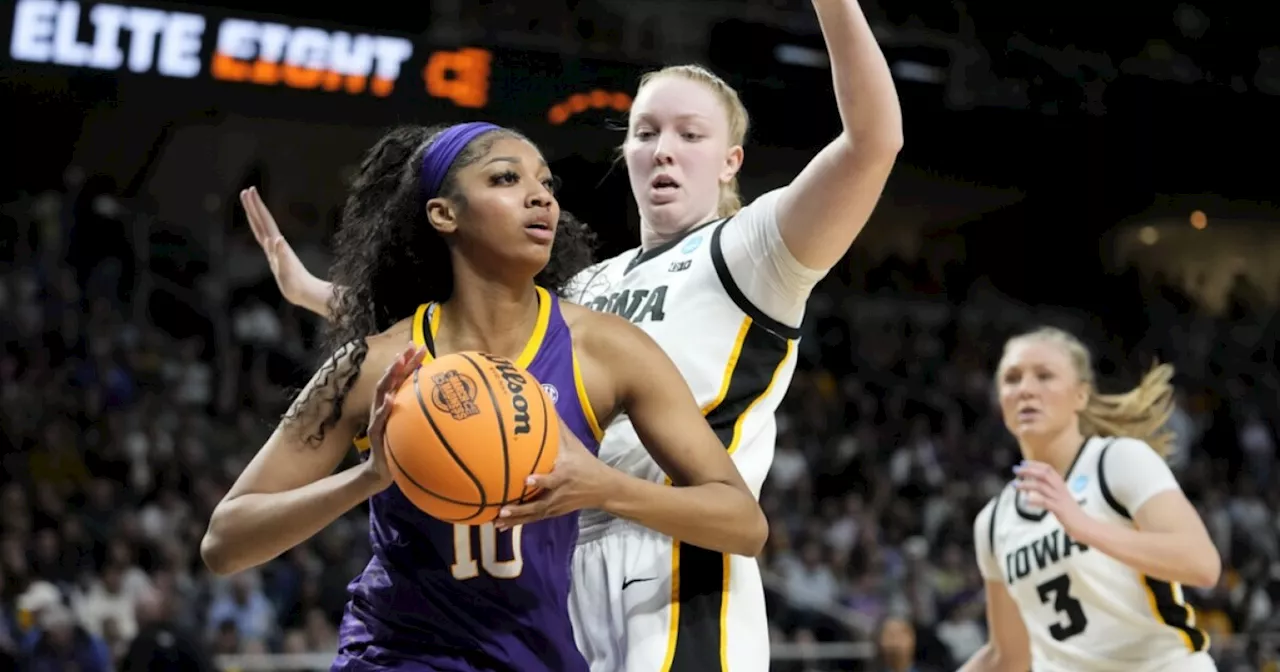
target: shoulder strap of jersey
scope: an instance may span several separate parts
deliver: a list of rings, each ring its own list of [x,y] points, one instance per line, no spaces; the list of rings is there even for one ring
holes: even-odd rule
[[[724,229],[734,219],[730,218],[715,225],[710,246],[710,253],[717,276],[727,294],[737,307],[763,328],[784,339],[795,340],[800,337],[800,329],[786,325],[767,315],[746,297],[732,276],[722,248],[721,235]]]
[[[989,549],[993,556],[995,555],[995,548],[994,544],[997,516],[998,509],[1003,495],[1007,488],[1002,488],[993,500],[988,533]]]
[[[1109,487],[1104,469],[1105,457],[1109,449],[1115,442],[1116,438],[1110,438],[1099,452],[1097,471],[1099,487],[1105,502],[1119,515],[1127,519],[1132,519],[1130,512],[1117,500]]]

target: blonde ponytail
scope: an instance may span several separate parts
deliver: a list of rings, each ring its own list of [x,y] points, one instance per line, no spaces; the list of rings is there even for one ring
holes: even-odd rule
[[[1173,366],[1166,364],[1156,364],[1142,379],[1136,387],[1126,392],[1117,394],[1101,394],[1091,387],[1091,393],[1086,407],[1080,414],[1081,432],[1086,435],[1095,434],[1103,436],[1129,437],[1144,440],[1162,457],[1167,457],[1173,446],[1175,434],[1165,428],[1174,408],[1174,389],[1171,383],[1174,372]]]
[[[1079,413],[1080,432],[1086,436],[1128,437],[1145,441],[1162,457],[1167,457],[1176,438],[1173,432],[1164,428],[1174,409],[1174,389],[1171,383],[1175,368],[1168,364],[1155,364],[1136,387],[1124,393],[1102,394],[1098,392],[1090,353],[1081,341],[1069,332],[1053,327],[1043,327],[1010,339],[1006,347],[1021,340],[1040,340],[1054,343],[1065,349],[1079,378],[1089,388],[1089,397],[1085,409]]]

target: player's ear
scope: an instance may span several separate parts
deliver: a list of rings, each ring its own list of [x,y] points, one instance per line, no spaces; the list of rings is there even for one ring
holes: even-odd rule
[[[457,229],[457,208],[448,198],[437,197],[429,200],[426,205],[426,212],[428,220],[433,228],[441,234],[453,234]]]
[[[744,157],[744,148],[736,144],[728,150],[725,157],[725,161],[720,172],[720,181],[726,184],[733,180],[737,175],[743,163]]]

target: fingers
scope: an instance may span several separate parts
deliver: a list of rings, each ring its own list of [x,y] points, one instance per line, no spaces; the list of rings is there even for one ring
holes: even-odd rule
[[[280,237],[279,228],[272,215],[262,199],[256,187],[251,187],[242,191],[240,196],[242,205],[244,207],[252,229],[259,244],[265,247],[268,242]]]
[[[1019,477],[1015,484],[1016,489],[1026,494],[1027,498],[1027,503],[1034,507],[1055,511],[1059,510],[1061,504],[1065,504],[1065,489],[1037,474],[1028,474],[1024,472],[1019,474]]]
[[[515,504],[504,507],[495,523],[495,527],[500,530],[506,530],[518,525],[523,525],[547,518],[552,517],[550,498],[541,495],[538,499],[524,504]]]
[[[384,433],[384,429],[389,418],[390,412],[393,407],[395,395],[394,392],[387,392],[378,398],[377,404],[375,405],[372,419],[369,425],[368,434],[371,440],[380,442]]]
[[[403,383],[410,373],[420,366],[426,354],[426,349],[416,345],[409,345],[386,370],[380,380],[375,394],[379,396],[393,394]]]
[[[547,474],[534,474],[527,477],[526,484],[528,487],[546,491],[554,490],[562,485],[566,478],[563,472],[553,468],[551,472]]]
[[[257,205],[261,200],[254,188],[241,190],[239,197],[254,236],[259,245],[266,249],[272,238],[259,213]]]
[[[265,236],[258,222],[252,206],[251,189],[244,189],[239,192],[239,200],[245,212],[255,239],[260,246],[265,246]]]

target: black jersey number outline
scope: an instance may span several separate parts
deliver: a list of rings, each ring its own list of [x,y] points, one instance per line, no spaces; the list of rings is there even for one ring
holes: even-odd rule
[[[1036,590],[1043,604],[1050,604],[1060,614],[1065,616],[1066,622],[1059,621],[1048,628],[1050,635],[1056,640],[1061,642],[1085,632],[1088,621],[1081,603],[1070,594],[1071,584],[1069,575],[1063,574],[1037,586]]]

